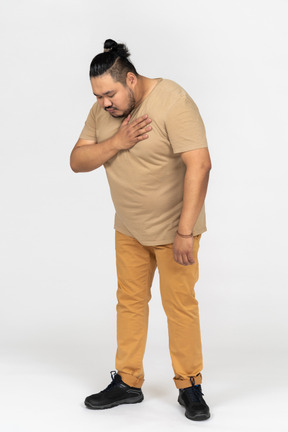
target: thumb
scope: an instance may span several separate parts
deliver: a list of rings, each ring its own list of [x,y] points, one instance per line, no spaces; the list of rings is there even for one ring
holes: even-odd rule
[[[131,118],[131,114],[129,114],[124,120],[122,124],[125,125],[127,125],[129,122]]]

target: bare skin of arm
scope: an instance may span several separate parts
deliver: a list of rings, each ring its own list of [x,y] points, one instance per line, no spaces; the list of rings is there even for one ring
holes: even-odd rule
[[[209,152],[207,148],[203,148],[182,153],[181,155],[182,159],[186,166],[186,172],[184,182],[184,187],[183,204],[178,229],[181,234],[191,234],[205,200],[209,178],[209,173],[211,169],[211,162]],[[193,254],[193,247],[194,241],[193,237],[185,238],[176,235],[173,245],[173,250],[174,260],[178,263],[184,265],[191,265],[194,263]]]
[[[132,147],[139,142],[149,138],[148,132],[153,128],[149,124],[153,121],[146,115],[140,117],[130,123],[130,114],[122,123],[117,133],[109,139],[99,143],[93,141],[81,139],[78,140],[71,153],[70,162],[71,169],[75,172],[88,172],[97,169],[114,156],[121,150],[126,150]]]

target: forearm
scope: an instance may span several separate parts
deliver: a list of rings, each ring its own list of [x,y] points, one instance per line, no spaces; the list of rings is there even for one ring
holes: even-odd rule
[[[118,131],[114,136],[107,140],[99,143],[95,143],[92,141],[87,141],[79,139],[71,153],[70,162],[71,169],[75,172],[88,172],[98,168],[114,156],[121,150],[127,150],[129,149],[139,142],[149,138],[148,132],[152,130],[150,124],[152,121],[146,114],[136,119],[130,123],[131,114],[126,118],[122,123]]]
[[[192,232],[204,202],[207,191],[210,170],[205,167],[200,167],[196,169],[187,167],[184,182],[184,187],[183,202],[181,214],[178,229],[179,232],[183,234],[189,234]]]
[[[100,143],[85,145],[74,148],[71,154],[70,161],[70,166],[74,172],[88,172],[96,169],[101,166],[119,152],[119,149],[115,146],[114,139],[112,138],[107,140]]]

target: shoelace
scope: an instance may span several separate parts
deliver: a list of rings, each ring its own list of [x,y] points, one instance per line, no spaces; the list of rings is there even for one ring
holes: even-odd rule
[[[191,400],[191,401],[196,402],[201,402],[202,400],[202,396],[204,395],[201,390],[201,387],[197,385],[198,386],[193,385],[195,386],[189,387],[186,391],[186,392]]]
[[[116,380],[115,382],[115,378],[117,374],[118,373],[114,370],[112,371],[110,371],[110,373],[112,381],[106,388],[106,389],[101,392],[101,393],[105,391],[109,390],[117,384]]]
[[[194,377],[190,377],[190,381],[192,385],[192,387],[190,387],[187,389],[187,393],[189,394],[191,401],[201,402],[202,400],[202,396],[204,396],[203,392],[202,394],[201,386],[199,385],[195,385],[195,381]]]

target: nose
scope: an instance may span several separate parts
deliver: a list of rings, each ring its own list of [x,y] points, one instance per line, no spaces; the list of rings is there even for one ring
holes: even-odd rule
[[[110,98],[104,97],[103,100],[103,104],[104,108],[107,108],[111,106],[112,105],[110,100],[108,99]]]

